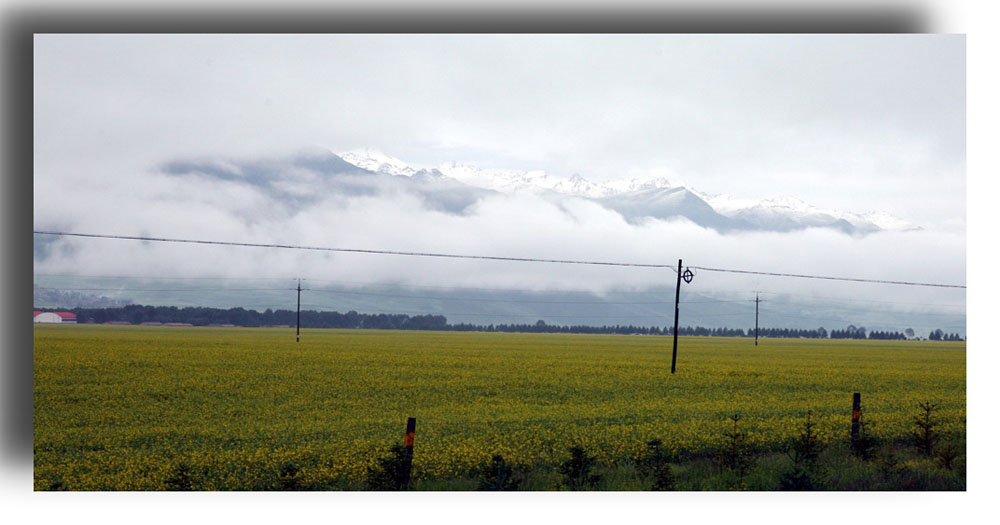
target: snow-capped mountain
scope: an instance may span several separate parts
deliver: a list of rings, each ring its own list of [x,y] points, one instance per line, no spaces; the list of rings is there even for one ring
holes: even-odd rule
[[[505,193],[511,193],[523,191],[534,192],[540,192],[550,190],[561,181],[540,170],[526,171],[490,169],[485,169],[470,165],[452,162],[440,165],[435,169],[445,176],[470,185]]]
[[[359,150],[356,150],[340,153],[339,157],[351,164],[366,170],[396,175],[413,176],[422,169],[414,167],[399,159],[387,155],[379,151],[367,148]]]
[[[667,178],[655,176],[629,178],[600,183],[591,181],[576,173],[568,178],[552,176],[541,170],[525,171],[481,168],[473,165],[453,162],[445,163],[435,167],[418,167],[369,147],[338,154],[342,159],[356,166],[370,171],[393,175],[412,176],[422,172],[442,175],[473,186],[505,193],[522,192],[553,192],[565,195],[590,198],[600,198],[643,190],[676,187]]]
[[[341,158],[353,165],[373,172],[406,177],[450,179],[469,186],[505,193],[528,192],[537,194],[590,199],[618,212],[629,221],[637,221],[646,217],[662,219],[685,217],[700,225],[724,232],[738,230],[790,231],[813,227],[837,229],[849,234],[866,234],[882,230],[901,231],[920,229],[915,225],[884,212],[856,213],[821,209],[793,197],[778,197],[761,200],[744,199],[727,195],[708,194],[677,184],[662,176],[637,177],[601,182],[590,181],[577,173],[567,178],[551,175],[541,170],[522,171],[516,170],[486,169],[468,164],[450,162],[432,168],[418,167],[370,148],[342,153]]]
[[[825,227],[838,229],[847,233],[864,234],[882,230],[893,231],[906,231],[920,229],[913,224],[884,212],[853,213],[836,210],[822,209],[792,197],[779,197],[760,200],[742,199],[726,195],[715,195],[707,194],[694,192],[720,213],[728,217],[744,221],[762,229],[781,231],[787,231],[811,227]]]
[[[676,187],[681,186],[664,177],[656,176],[650,176],[646,177],[637,177],[615,180],[604,183],[603,186],[612,190],[614,194],[627,193],[646,190],[651,190]]]
[[[696,194],[683,187],[652,188],[617,194],[597,200],[601,204],[620,213],[629,222],[637,222],[647,218],[652,218],[668,220],[678,217],[684,217],[701,226],[724,232],[736,230],[751,229],[749,224],[721,214]]]
[[[603,182],[590,181],[577,173],[567,178],[554,176],[540,170],[525,171],[484,169],[466,164],[448,163],[435,168],[446,176],[468,184],[507,193],[522,191],[535,193],[552,192],[570,196],[598,199],[620,194],[644,190],[676,187],[665,177],[639,177]]]

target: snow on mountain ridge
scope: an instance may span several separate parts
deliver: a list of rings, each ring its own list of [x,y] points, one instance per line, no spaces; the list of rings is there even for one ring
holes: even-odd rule
[[[446,176],[470,185],[505,193],[511,193],[519,191],[527,191],[536,192],[540,189],[548,190],[560,182],[541,170],[524,171],[491,169],[485,169],[470,165],[451,162],[440,165],[436,169]]]
[[[339,154],[345,161],[364,169],[377,172],[412,177],[420,173],[440,174],[468,185],[505,193],[527,192],[536,194],[549,192],[592,199],[603,199],[663,189],[685,188],[662,176],[651,175],[601,182],[590,181],[577,173],[567,178],[550,175],[543,170],[528,171],[480,168],[476,166],[454,162],[449,162],[430,169],[417,167],[373,149],[367,148]],[[796,198],[783,196],[759,200],[733,197],[725,194],[709,194],[686,188],[691,194],[707,203],[717,214],[733,219],[738,219],[766,229],[781,224],[781,228],[820,226],[833,226],[846,231],[865,233],[882,230],[901,231],[921,229],[913,224],[884,212],[853,213],[819,208]]]
[[[921,229],[916,225],[883,211],[858,213],[817,207],[794,197],[780,196],[760,200],[739,198],[724,194],[707,194],[695,191],[695,193],[721,214],[731,217],[740,217],[746,219],[760,218],[766,215],[779,215],[801,221],[812,221],[825,217],[846,221],[866,232],[882,230],[891,231],[907,231]]]
[[[626,193],[645,190],[677,187],[674,183],[665,177],[655,176],[637,177],[615,180],[604,183],[604,186],[611,189],[615,193]]]
[[[421,171],[436,170],[445,176],[470,185],[507,193],[522,191],[537,193],[541,191],[550,191],[579,197],[597,198],[649,189],[667,188],[675,186],[667,178],[658,176],[637,177],[615,180],[603,183],[591,181],[578,174],[574,174],[568,178],[553,176],[542,170],[521,171],[517,170],[487,169],[471,165],[454,162],[445,163],[433,168],[418,167],[374,149],[366,148],[341,153],[340,157],[353,165],[372,171],[394,175],[413,176]]]
[[[349,163],[366,170],[397,175],[412,176],[422,170],[401,160],[370,148],[349,151],[338,154],[342,159]]]

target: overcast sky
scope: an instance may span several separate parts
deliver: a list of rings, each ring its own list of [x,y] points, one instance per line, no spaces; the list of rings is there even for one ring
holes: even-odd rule
[[[36,35],[35,40],[35,225],[108,233],[137,233],[336,245],[510,255],[676,259],[676,250],[652,250],[657,240],[683,238],[704,265],[791,269],[809,268],[853,275],[965,283],[965,38],[960,35],[589,36],[377,35],[216,36],[212,35]],[[181,158],[250,159],[276,157],[317,144],[337,152],[369,146],[422,166],[457,161],[493,168],[540,169],[559,176],[578,174],[596,181],[660,173],[704,192],[747,198],[796,197],[817,206],[855,212],[886,211],[925,228],[924,233],[856,239],[826,232],[726,238],[685,225],[630,225],[597,211],[568,213],[543,202],[488,199],[465,219],[433,215],[410,202],[360,201],[318,207],[291,217],[272,213],[261,195],[238,188],[166,178],[156,170],[165,162]],[[65,259],[113,267],[106,249],[81,259],[90,249],[79,244]],[[146,251],[150,264],[164,263],[164,253]],[[749,246],[767,247],[768,253],[747,256]],[[595,230],[615,242],[593,244]],[[554,226],[547,234],[532,232],[540,223]],[[246,219],[245,209],[260,210],[261,217]],[[331,224],[351,226],[330,232]]]
[[[35,65],[36,175],[62,178],[67,170],[88,171],[112,164],[140,170],[175,156],[247,156],[319,145],[338,151],[371,146],[408,161],[430,165],[457,160],[495,168],[542,169],[555,175],[579,174],[596,181],[650,173],[667,173],[701,191],[755,198],[788,195],[825,207],[858,211],[882,209],[916,222],[964,221],[965,211],[965,41],[962,35],[748,35],[726,36],[317,35],[263,36],[179,35],[37,35]]]

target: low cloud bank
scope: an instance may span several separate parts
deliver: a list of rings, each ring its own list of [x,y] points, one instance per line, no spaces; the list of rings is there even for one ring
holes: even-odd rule
[[[415,191],[412,186],[372,179],[360,181],[363,191],[343,191],[308,172],[290,172],[266,185],[238,177],[186,176],[155,171],[139,175],[105,177],[99,187],[83,177],[62,181],[58,187],[36,177],[34,228],[94,233],[329,247],[513,257],[605,261],[675,265],[680,258],[687,265],[727,269],[965,285],[966,242],[964,234],[937,231],[883,232],[857,238],[827,229],[811,229],[785,233],[719,233],[683,220],[648,220],[631,225],[617,213],[582,199],[547,200],[534,194],[462,194],[461,205],[439,205],[443,192]],[[672,270],[502,261],[452,259],[92,239],[36,235],[35,272],[47,274],[105,275],[148,277],[311,278],[344,282],[512,289],[610,291],[673,287],[676,277]],[[908,304],[965,303],[964,290],[782,278],[702,270],[689,287],[701,293],[744,294],[754,290]]]

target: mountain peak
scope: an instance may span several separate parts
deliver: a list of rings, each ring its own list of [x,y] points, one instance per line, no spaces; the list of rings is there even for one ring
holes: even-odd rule
[[[604,184],[615,193],[627,193],[645,190],[679,187],[665,177],[653,175],[646,176],[634,177],[627,179],[621,179],[608,182]]]
[[[422,169],[415,167],[397,158],[388,155],[376,149],[367,147],[341,153],[340,157],[344,160],[356,166],[370,171],[397,175],[412,176]]]
[[[665,218],[681,215],[723,231],[736,230],[788,231],[814,227],[832,228],[851,234],[864,234],[882,230],[912,230],[918,227],[884,212],[852,213],[821,209],[794,197],[778,196],[760,200],[702,193],[663,176],[664,171],[634,177],[598,182],[591,181],[577,172],[568,177],[553,176],[542,170],[525,171],[481,168],[470,164],[447,162],[438,166],[430,175],[447,177],[469,186],[506,193],[526,192],[540,194],[548,193],[597,200],[616,209],[635,220],[641,217]],[[411,177],[428,169],[413,166],[373,148],[365,148],[341,153],[341,158],[354,165],[370,171]]]

